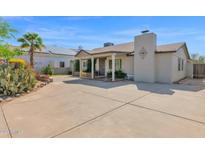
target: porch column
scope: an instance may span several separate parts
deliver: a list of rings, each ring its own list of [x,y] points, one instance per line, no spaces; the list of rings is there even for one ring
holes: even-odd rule
[[[79,69],[79,73],[81,79],[82,76],[82,61],[83,60],[79,59],[79,66],[80,64]]]
[[[112,54],[112,81],[115,81],[115,55],[117,54]]]
[[[94,79],[94,57],[91,57],[91,78]]]
[[[109,70],[109,60],[107,56],[105,63],[105,75],[107,78],[107,74]]]

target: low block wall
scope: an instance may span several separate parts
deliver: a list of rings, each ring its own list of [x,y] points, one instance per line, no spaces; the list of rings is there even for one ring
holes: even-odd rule
[[[69,74],[70,70],[71,72],[70,68],[53,68],[54,70],[54,74]]]

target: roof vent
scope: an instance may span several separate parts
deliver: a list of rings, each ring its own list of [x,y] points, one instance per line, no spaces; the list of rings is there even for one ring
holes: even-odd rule
[[[105,44],[104,42],[104,47],[113,46],[114,44],[115,43],[107,42]]]
[[[143,34],[148,33],[150,31],[147,29],[140,32]]]

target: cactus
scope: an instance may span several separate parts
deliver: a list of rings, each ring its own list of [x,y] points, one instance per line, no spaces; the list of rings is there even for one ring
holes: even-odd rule
[[[28,67],[24,66],[17,68],[15,68],[11,65],[0,65],[0,94],[9,95],[13,96],[24,92],[32,90],[36,83],[35,75],[32,70]]]

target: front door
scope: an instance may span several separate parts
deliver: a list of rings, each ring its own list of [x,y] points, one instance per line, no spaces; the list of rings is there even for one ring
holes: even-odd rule
[[[103,75],[104,77],[105,73],[105,62],[106,58],[99,58],[99,75]]]

